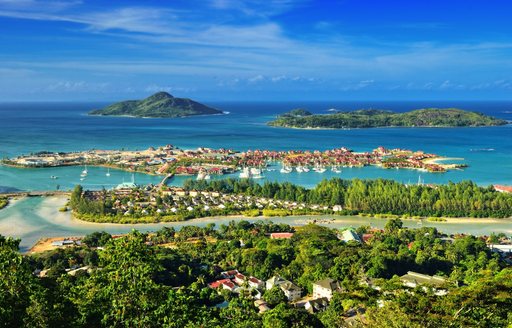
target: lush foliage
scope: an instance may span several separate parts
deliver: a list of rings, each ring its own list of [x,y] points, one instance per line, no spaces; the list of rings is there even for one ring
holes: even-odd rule
[[[93,111],[89,114],[94,115],[119,116],[126,115],[140,117],[157,117],[168,118],[189,116],[194,115],[221,114],[222,112],[186,98],[176,98],[165,92],[159,92],[145,99],[138,101],[126,101],[113,104],[103,109]]]
[[[432,217],[498,217],[503,218],[512,216],[512,194],[496,192],[493,187],[483,188],[472,182],[449,183],[445,185],[432,186],[416,185],[406,185],[390,180],[379,179],[375,180],[344,180],[335,178],[330,180],[324,180],[311,190],[289,183],[266,182],[262,185],[252,181],[231,179],[206,181],[186,181],[183,186],[188,189],[219,191],[226,193],[238,193],[263,197],[331,206],[340,205],[346,210],[342,213],[361,213],[378,214],[387,213],[396,215]]]
[[[411,111],[404,113],[397,113],[388,111],[376,110],[360,110],[349,112],[340,112],[332,114],[322,115],[296,115],[292,112],[281,115],[275,120],[268,124],[274,126],[301,128],[363,128],[396,126],[403,127],[428,126],[426,127],[443,126],[457,127],[464,126],[482,126],[503,125],[507,123],[506,121],[474,112],[471,112],[453,108],[445,109],[439,109],[432,108]]]
[[[121,238],[112,239],[106,233],[95,233],[83,239],[90,245],[101,245],[102,249],[84,246],[24,256],[17,253],[18,241],[0,236],[0,326],[5,327],[236,327],[342,327],[348,314],[356,310],[366,315],[359,318],[361,325],[372,327],[444,327],[448,321],[453,327],[503,327],[512,323],[509,311],[512,305],[512,269],[506,267],[496,254],[491,253],[483,240],[470,236],[458,237],[452,242],[445,242],[435,228],[404,229],[398,220],[391,220],[383,232],[374,232],[369,244],[345,243],[337,238],[335,230],[313,225],[297,228],[293,238],[284,240],[269,239],[268,232],[295,231],[290,226],[267,223],[233,222],[215,229],[214,225],[184,228],[179,232],[166,228],[151,234],[143,234],[135,231]],[[288,304],[279,289],[270,289],[264,295],[272,309],[260,315],[247,294],[220,293],[205,284],[219,278],[220,270],[233,268],[264,280],[278,274],[292,281],[310,293],[313,282],[328,277],[341,281],[343,291],[335,295],[326,311],[312,314]],[[438,296],[429,288],[406,289],[394,275],[402,275],[409,270],[446,276],[448,280],[448,295]],[[84,266],[89,268],[72,275],[64,269]],[[48,270],[45,276],[38,278],[31,272],[44,269]],[[366,286],[367,281],[380,286],[380,291]],[[226,308],[215,307],[223,301],[230,302]],[[361,227],[358,232],[367,232],[367,228]],[[170,243],[171,248],[157,246]],[[384,307],[378,307],[378,300],[383,302]]]
[[[0,198],[0,209],[1,209],[7,206],[9,202],[7,198],[1,197]]]

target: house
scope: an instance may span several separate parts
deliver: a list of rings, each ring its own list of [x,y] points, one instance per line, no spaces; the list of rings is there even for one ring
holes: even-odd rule
[[[294,301],[300,298],[302,293],[302,289],[291,282],[279,276],[275,276],[266,281],[266,288],[267,290],[271,289],[275,286],[279,286],[289,301]]]
[[[252,276],[248,279],[248,283],[250,287],[257,288],[263,288],[265,286],[264,282]]]
[[[270,309],[267,304],[264,300],[259,299],[254,302],[255,307],[257,307],[259,311],[259,313],[263,313],[269,310],[271,310]]]
[[[234,278],[234,282],[238,285],[240,286],[243,285],[246,280],[246,279],[245,275],[238,273],[239,274],[235,274]]]
[[[355,231],[351,229],[346,229],[348,230],[343,231],[341,235],[342,236],[338,236],[339,239],[345,242],[354,241],[359,243],[363,243],[362,242],[359,236]]]
[[[239,271],[235,269],[236,270],[230,270],[221,272],[221,276],[226,279],[232,279],[236,276],[235,275],[239,274]]]
[[[499,185],[495,185],[493,186],[496,191],[501,192],[508,193],[512,193],[512,186]]]
[[[366,233],[362,235],[362,241],[365,243],[369,243],[372,237],[373,239],[374,235],[375,234],[370,233]]]
[[[313,314],[319,312],[323,311],[327,308],[329,304],[329,300],[325,297],[321,297],[323,298],[319,298],[307,301],[304,306],[306,310],[307,311]]]
[[[302,289],[291,282],[287,281],[283,283],[279,285],[279,286],[289,301],[293,301],[297,300],[301,298],[302,290]]]
[[[403,285],[409,287],[414,288],[420,285],[429,285],[434,287],[434,293],[439,296],[446,295],[448,290],[440,288],[444,286],[449,282],[446,278],[434,275],[432,276],[415,272],[408,271],[408,273],[400,277],[401,282],[402,281]]]
[[[235,284],[229,279],[221,279],[208,284],[209,287],[213,289],[218,289],[220,286],[223,290],[224,289],[231,291],[234,291],[235,287]]]
[[[273,277],[266,281],[266,286],[265,286],[267,290],[273,289],[272,288],[276,285],[278,285],[287,281],[287,280],[279,276],[273,276]]]
[[[180,188],[175,190],[176,195],[181,196],[186,196],[187,194],[187,192],[183,189]]]
[[[438,287],[445,285],[447,283],[447,279],[443,277],[437,276],[431,276],[424,274],[419,273],[410,271],[408,273],[400,277],[400,279],[404,285],[413,288],[419,285],[427,284]]]
[[[331,299],[334,293],[341,290],[341,288],[338,282],[332,279],[328,278],[321,280],[314,283],[313,284],[313,298],[316,299],[322,298],[326,298],[329,300]]]
[[[295,233],[286,232],[283,232],[279,233],[271,233],[270,236],[271,239],[290,239],[294,234]]]
[[[332,209],[334,212],[339,212],[343,210],[342,206],[340,205],[334,205]]]

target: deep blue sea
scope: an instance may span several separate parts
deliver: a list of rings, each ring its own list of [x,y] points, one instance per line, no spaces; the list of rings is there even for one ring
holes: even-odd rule
[[[0,157],[9,157],[39,151],[69,151],[93,149],[144,149],[150,146],[172,144],[182,148],[191,149],[199,147],[230,148],[241,151],[249,149],[296,149],[323,150],[345,146],[356,151],[368,151],[380,146],[425,151],[448,157],[462,158],[469,167],[463,170],[444,173],[428,173],[411,170],[386,170],[375,167],[359,168],[344,168],[340,175],[328,171],[322,174],[312,172],[304,173],[281,174],[277,171],[266,173],[266,180],[287,180],[310,187],[324,178],[335,176],[343,178],[387,178],[405,182],[417,182],[419,174],[425,183],[444,183],[451,181],[472,180],[482,185],[498,184],[512,184],[512,126],[476,128],[391,128],[336,130],[302,130],[267,127],[265,123],[280,113],[299,107],[306,108],[317,113],[327,113],[328,109],[350,110],[364,108],[384,109],[402,111],[428,107],[454,107],[481,112],[512,121],[512,102],[361,102],[296,102],[262,103],[254,102],[206,103],[230,114],[215,116],[191,117],[179,119],[146,119],[115,117],[94,117],[85,115],[88,111],[103,107],[107,103],[0,103]],[[42,190],[59,188],[68,190],[78,183],[82,168],[22,169],[0,167],[0,189]],[[82,184],[89,188],[111,187],[131,179],[131,174],[114,170],[108,179],[103,168],[90,168],[88,178]],[[159,182],[160,178],[138,174],[135,178],[137,183]],[[170,183],[179,185],[185,178],[179,177]],[[56,181],[49,178],[53,175],[59,176]]]

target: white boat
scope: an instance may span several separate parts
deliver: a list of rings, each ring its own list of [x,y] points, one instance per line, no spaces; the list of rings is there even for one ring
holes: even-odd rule
[[[257,168],[251,168],[250,171],[250,177],[254,179],[259,179],[263,178],[263,177],[261,169]]]
[[[86,177],[88,173],[87,167],[85,164],[84,169],[81,174],[81,177]]]
[[[261,175],[261,169],[257,168],[250,168],[250,171],[251,175]]]
[[[306,173],[310,171],[310,168],[306,166],[302,167],[303,172],[307,172]]]
[[[304,168],[302,166],[298,166],[297,165],[296,170],[298,173],[303,173],[304,172]]]
[[[196,180],[200,181],[201,180],[209,180],[211,178],[210,175],[209,175],[204,171],[200,171],[197,176]]]
[[[110,174],[110,170],[108,167],[108,170],[106,174],[107,178],[108,177],[112,174]]]
[[[336,173],[340,173],[343,171],[336,166],[333,166],[331,170],[332,172]]]
[[[245,167],[244,167],[242,171],[239,175],[239,178],[244,179],[252,178],[251,177],[251,172],[249,168]]]
[[[314,167],[313,170],[318,173],[323,173],[327,170],[322,166],[317,165],[317,166]]]
[[[58,179],[58,177],[53,175],[49,178],[54,179]]]
[[[287,174],[292,172],[292,168],[287,166],[283,166],[280,170],[280,174],[281,173]]]

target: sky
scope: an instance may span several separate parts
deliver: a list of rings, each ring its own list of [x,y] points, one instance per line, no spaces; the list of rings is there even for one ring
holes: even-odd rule
[[[29,0],[0,0],[0,101],[97,101],[138,99],[159,91],[167,91],[175,96],[214,101],[359,100],[511,100],[512,84],[512,2],[505,0],[339,0],[321,1],[299,0],[171,0],[167,1]]]

